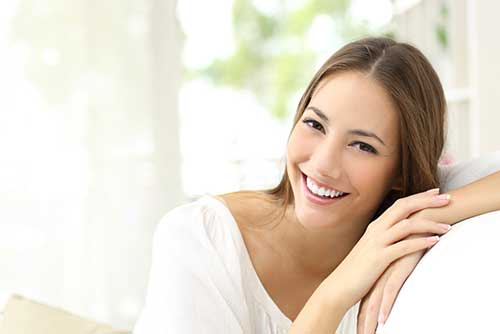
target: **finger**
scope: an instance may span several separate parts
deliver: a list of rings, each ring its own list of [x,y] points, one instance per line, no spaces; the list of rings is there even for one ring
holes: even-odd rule
[[[370,289],[370,292],[361,299],[358,313],[357,318],[357,329],[356,333],[361,334],[365,334],[364,329],[365,320],[366,318],[367,306],[369,303],[369,298],[372,292]]]
[[[428,192],[419,193],[414,195],[399,199],[389,208],[388,213],[388,217],[387,221],[389,225],[392,225],[416,212],[426,208],[433,207],[440,207],[449,204],[450,194],[439,194],[435,192],[430,191]]]
[[[364,329],[363,334],[374,334],[377,326],[378,319],[378,315],[380,311],[380,307],[382,299],[385,282],[386,278],[378,284],[371,298],[369,299],[367,312],[364,320],[363,329]]]
[[[371,296],[374,292],[374,291],[377,284],[376,282],[375,284],[370,290],[362,299],[360,303],[359,309],[357,317],[357,333],[359,334],[363,334],[364,332],[364,325],[366,317],[366,313],[368,312],[368,307]]]
[[[391,269],[390,266],[382,275],[377,281],[368,294],[364,297],[360,306],[360,309],[358,317],[358,334],[374,334],[377,322],[378,315],[382,298],[384,288],[386,280],[390,275],[389,273]]]
[[[426,233],[439,234],[441,235],[447,233],[452,227],[448,224],[443,224],[433,221],[425,219],[404,219],[391,227],[384,235],[384,239],[388,244],[392,244],[409,236],[415,234]]]
[[[411,239],[405,239],[401,241],[394,243],[383,250],[387,253],[387,258],[390,263],[397,259],[414,252],[428,248],[434,245],[440,240],[439,236],[431,236],[429,237],[422,237]]]
[[[449,194],[439,194],[434,191],[425,192],[419,193],[403,198],[398,199],[389,209],[385,211],[381,217],[383,217],[382,221],[386,222],[388,227],[406,218],[413,213],[429,207],[439,207],[448,204],[450,199]]]
[[[382,295],[378,319],[383,325],[390,314],[393,305],[398,295],[401,288],[409,275],[403,275],[395,270],[392,275],[388,279],[384,287],[384,291]]]

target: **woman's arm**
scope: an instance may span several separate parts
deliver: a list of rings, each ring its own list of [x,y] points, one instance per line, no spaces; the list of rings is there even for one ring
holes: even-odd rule
[[[441,191],[451,195],[451,200],[449,205],[445,208],[437,210],[431,210],[420,213],[424,218],[436,219],[444,223],[453,224],[471,217],[492,211],[500,210],[500,174],[500,150],[483,154],[476,158],[462,161],[450,166],[439,166],[438,171],[441,187]]]
[[[332,334],[332,329],[337,328],[348,309],[349,308],[341,306],[340,299],[336,297],[332,291],[327,291],[322,283],[309,299],[293,323],[288,334]]]
[[[452,225],[468,218],[494,211],[500,210],[500,150],[471,160],[465,161],[453,166],[440,167],[441,190],[451,195],[451,200],[447,206],[436,208],[427,208],[413,214],[412,217],[420,218]],[[424,252],[420,251],[397,260],[391,265],[362,300],[358,320],[358,333],[363,334],[373,334],[378,320],[380,325],[384,323],[391,311],[394,302],[402,285],[418,263]],[[408,238],[420,237],[424,235],[415,235]]]
[[[310,298],[295,320],[291,327],[290,334],[309,333],[314,334],[333,333],[348,309],[360,301],[390,264],[399,258],[417,251],[423,250],[437,243],[439,239],[437,236],[417,238],[410,240],[404,239],[409,235],[421,233],[443,234],[448,230],[446,225],[440,224],[430,221],[406,218],[412,213],[419,211],[423,208],[441,206],[448,203],[448,199],[442,199],[433,188],[432,190],[420,193],[398,200],[380,216],[370,224],[363,235],[353,248],[340,264],[320,285]]]
[[[450,224],[454,224],[465,219],[492,211],[500,210],[500,171],[499,171],[456,189],[448,191],[451,197],[450,202],[447,206],[436,208],[426,208],[415,215],[438,222]]]

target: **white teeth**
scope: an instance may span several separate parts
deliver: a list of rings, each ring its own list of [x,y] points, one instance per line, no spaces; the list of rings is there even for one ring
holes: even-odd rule
[[[319,195],[325,197],[330,197],[332,198],[337,197],[344,194],[343,192],[336,191],[332,189],[327,189],[322,187],[320,188],[312,181],[307,176],[306,181],[307,186],[314,194]]]

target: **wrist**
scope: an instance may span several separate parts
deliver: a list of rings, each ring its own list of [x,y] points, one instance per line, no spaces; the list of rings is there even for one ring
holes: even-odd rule
[[[288,334],[319,333],[334,333],[348,309],[339,297],[339,294],[332,289],[326,284],[322,284],[329,279],[327,279],[319,286],[308,300],[301,311],[293,322]]]
[[[339,284],[339,282],[335,280],[333,275],[330,275],[327,279],[323,281],[315,292],[319,301],[326,309],[333,310],[337,312],[346,313],[349,309],[356,302],[352,302],[348,297],[346,292],[348,287],[343,284]]]

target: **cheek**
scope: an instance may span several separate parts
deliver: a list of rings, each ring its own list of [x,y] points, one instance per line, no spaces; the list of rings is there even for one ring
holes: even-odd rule
[[[372,159],[372,161],[366,161],[361,164],[357,163],[350,166],[350,173],[351,182],[355,183],[354,185],[359,191],[363,193],[362,196],[366,195],[376,199],[383,197],[392,183],[394,176],[394,168],[392,163],[386,162],[381,163],[380,159]]]
[[[313,141],[308,134],[304,132],[304,129],[300,128],[300,124],[295,128],[290,136],[287,147],[287,159],[291,161],[298,162],[302,160],[307,159],[308,155],[312,152],[314,145]]]

